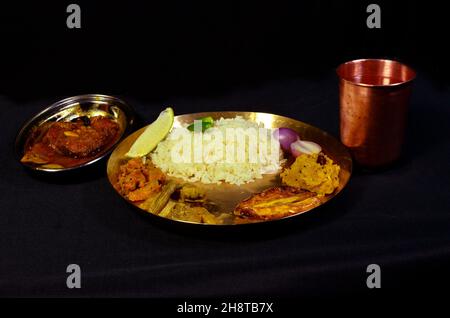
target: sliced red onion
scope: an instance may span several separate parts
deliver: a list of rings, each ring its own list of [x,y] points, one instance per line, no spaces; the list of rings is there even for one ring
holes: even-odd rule
[[[290,149],[293,156],[296,157],[300,156],[302,154],[316,154],[320,153],[322,149],[321,146],[316,143],[311,141],[307,141],[297,140],[297,141],[291,144]]]
[[[299,136],[297,132],[293,129],[287,128],[281,127],[283,128],[279,128],[274,131],[274,137],[279,141],[281,148],[285,151],[290,151],[291,149],[291,144],[299,140]]]

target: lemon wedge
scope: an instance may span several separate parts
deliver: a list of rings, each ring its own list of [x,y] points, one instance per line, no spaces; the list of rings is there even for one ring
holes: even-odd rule
[[[141,157],[146,155],[156,148],[159,142],[163,140],[167,135],[172,127],[174,119],[174,113],[172,108],[169,107],[162,111],[158,117],[154,122],[147,126],[143,133],[138,137],[131,147],[126,156],[132,158]]]

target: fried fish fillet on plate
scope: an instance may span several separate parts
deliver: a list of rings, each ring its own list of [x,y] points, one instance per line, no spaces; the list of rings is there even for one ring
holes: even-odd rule
[[[320,203],[320,199],[318,198],[317,194],[298,188],[286,186],[270,188],[260,193],[254,195],[243,201],[235,208],[234,213],[238,217],[251,220],[272,220],[277,219],[294,214],[306,211]]]

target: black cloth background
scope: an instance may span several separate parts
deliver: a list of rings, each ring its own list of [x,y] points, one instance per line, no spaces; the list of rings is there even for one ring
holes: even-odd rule
[[[445,72],[450,64],[445,60],[446,50],[427,35],[439,28],[439,17],[431,16],[426,25],[419,19],[422,7],[385,4],[386,28],[371,34],[364,28],[365,6],[320,2],[308,4],[296,11],[289,7],[243,7],[235,2],[213,9],[172,3],[163,9],[142,10],[136,5],[109,7],[81,4],[87,18],[80,33],[66,33],[64,5],[3,10],[1,34],[5,45],[2,53],[0,163],[0,296],[143,296],[166,297],[247,296],[331,296],[374,293],[366,287],[366,267],[373,263],[380,265],[382,272],[382,291],[398,291],[425,294],[447,285],[450,277],[450,189],[449,90]],[[157,224],[140,216],[115,193],[105,177],[105,163],[99,164],[95,173],[61,181],[47,180],[30,176],[15,159],[13,149],[15,135],[23,122],[46,106],[60,98],[81,93],[102,93],[118,95],[131,104],[144,122],[151,122],[166,105],[172,105],[177,113],[222,110],[264,111],[291,117],[312,124],[338,136],[338,87],[334,69],[338,63],[352,58],[368,56],[392,57],[409,62],[419,71],[411,104],[407,138],[402,159],[390,169],[374,173],[356,171],[342,194],[306,219],[276,227],[255,228],[251,233],[229,232],[219,236],[190,233]],[[82,272],[82,289],[70,291],[66,286],[66,266],[73,263],[80,265]],[[344,22],[340,23],[334,12],[341,14]],[[117,12],[124,14],[123,20],[118,20]],[[34,24],[44,16],[39,28]]]
[[[310,217],[306,225],[299,221],[285,230],[266,228],[260,231],[256,229],[253,237],[231,232],[221,237],[183,234],[176,229],[163,228],[140,216],[117,195],[106,179],[104,163],[98,166],[101,173],[80,180],[54,183],[34,178],[25,172],[13,155],[13,141],[20,124],[50,101],[41,100],[24,104],[2,98],[2,104],[7,106],[3,112],[10,120],[3,123],[1,138],[1,199],[0,238],[2,251],[0,289],[2,295],[41,296],[141,296],[180,297],[234,295],[260,295],[285,296],[338,295],[343,292],[366,292],[366,267],[374,262],[382,267],[382,289],[405,289],[444,286],[450,261],[449,166],[450,155],[449,126],[450,112],[442,106],[442,101],[450,97],[448,92],[439,91],[428,81],[422,78],[417,81],[411,108],[407,142],[402,161],[389,170],[371,174],[356,172],[343,193]],[[201,110],[241,109],[259,111],[271,111],[308,122],[337,135],[337,81],[333,74],[323,79],[314,81],[298,80],[269,83],[249,90],[235,91],[217,98],[176,98],[165,101],[161,105],[172,104],[179,113]],[[82,271],[82,289],[67,290],[65,268],[72,263],[80,264]],[[160,104],[152,105],[125,97],[148,122],[153,119]]]

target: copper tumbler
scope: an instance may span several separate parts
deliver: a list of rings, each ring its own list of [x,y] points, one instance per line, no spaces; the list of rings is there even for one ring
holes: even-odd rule
[[[381,59],[360,59],[341,64],[337,69],[340,85],[340,128],[341,140],[350,150],[355,160],[361,167],[374,168],[388,165],[399,158],[404,137],[409,99],[411,94],[412,82],[416,75],[415,71],[403,64],[396,61]]]

